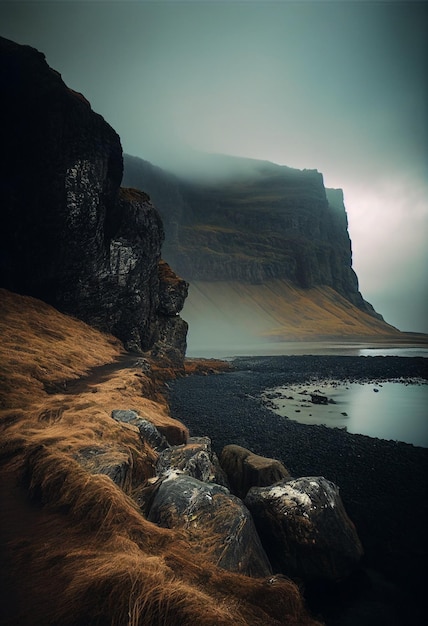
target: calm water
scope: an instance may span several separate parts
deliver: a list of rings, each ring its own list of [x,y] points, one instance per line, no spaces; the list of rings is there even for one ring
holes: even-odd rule
[[[401,441],[428,448],[428,384],[420,382],[419,384],[404,384],[399,382],[369,383],[347,383],[330,381],[318,382],[316,384],[290,385],[267,391],[265,395],[273,404],[278,414],[306,424],[322,424],[332,427],[346,428],[348,432],[368,435],[374,437]],[[335,401],[326,405],[318,405],[311,402],[311,391]]]
[[[377,356],[428,357],[428,348],[424,346],[379,346],[357,343],[302,342],[281,342],[259,343],[240,345],[230,341],[227,346],[222,346],[219,341],[215,347],[211,346],[205,348],[188,345],[187,357],[217,358],[230,359],[237,356],[300,355],[332,355],[337,356],[341,355],[354,356]]]

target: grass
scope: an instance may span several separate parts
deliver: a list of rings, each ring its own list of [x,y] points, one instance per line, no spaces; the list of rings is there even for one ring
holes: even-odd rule
[[[270,341],[399,341],[404,338],[403,333],[384,322],[360,310],[330,287],[300,288],[285,280],[275,279],[257,285],[230,281],[195,281],[191,283],[183,315],[190,325],[190,331],[197,333],[205,328],[207,337],[209,331],[212,341],[221,343],[223,330],[226,334],[246,330],[249,342],[264,339]]]
[[[0,510],[1,553],[0,580],[5,599],[1,607],[3,623],[37,626],[56,624],[63,626],[223,625],[254,626],[274,625],[314,626],[318,623],[307,615],[297,586],[289,580],[274,577],[268,581],[231,573],[217,567],[204,547],[191,542],[184,531],[163,529],[146,520],[141,509],[157,457],[155,452],[140,440],[136,427],[116,423],[110,416],[112,409],[134,409],[158,426],[174,442],[187,440],[187,427],[171,418],[160,388],[165,377],[174,374],[153,363],[150,376],[131,364],[116,340],[36,300],[2,291],[0,360],[1,364],[0,454],[2,506]],[[191,361],[187,366],[188,373],[222,369],[218,363]],[[126,468],[119,486],[109,476],[118,466]],[[92,450],[94,457],[83,454]],[[117,370],[110,366],[117,360]]]

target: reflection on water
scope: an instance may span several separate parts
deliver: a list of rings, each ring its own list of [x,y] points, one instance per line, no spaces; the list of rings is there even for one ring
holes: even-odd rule
[[[260,342],[254,343],[250,342],[237,343],[239,336],[229,340],[225,346],[219,336],[214,345],[203,347],[190,342],[187,351],[187,356],[197,358],[221,358],[228,359],[240,356],[262,356],[295,355],[372,356],[428,357],[428,348],[423,346],[412,346],[374,345],[359,343],[329,342]]]
[[[395,347],[384,347],[380,348],[367,348],[359,350],[359,356],[389,356],[412,357],[428,357],[428,349],[421,347],[404,347],[399,348]]]
[[[372,437],[401,441],[428,448],[428,384],[421,382],[414,384],[406,384],[398,382],[370,383],[349,383],[330,381],[319,381],[314,384],[300,385],[290,385],[265,392],[264,397],[268,403],[278,414],[306,424],[323,424],[330,427],[346,428],[348,432],[368,435]],[[328,404],[314,404],[311,400],[311,393],[328,399]]]

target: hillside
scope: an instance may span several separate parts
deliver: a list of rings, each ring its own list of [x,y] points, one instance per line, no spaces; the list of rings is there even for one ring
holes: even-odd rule
[[[327,285],[304,289],[284,280],[273,279],[262,284],[255,284],[233,281],[196,281],[191,283],[183,314],[189,324],[188,354],[201,353],[250,354],[264,350],[268,353],[274,346],[273,342],[289,343],[296,342],[383,342],[400,343],[406,341],[413,343],[418,338],[403,333],[373,316],[359,309]]]

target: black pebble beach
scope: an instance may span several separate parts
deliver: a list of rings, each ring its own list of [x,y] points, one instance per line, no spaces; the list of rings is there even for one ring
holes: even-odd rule
[[[426,591],[428,496],[428,449],[404,443],[373,438],[323,426],[310,426],[280,418],[262,404],[260,395],[265,389],[288,383],[303,383],[316,378],[372,382],[402,379],[428,378],[428,359],[420,357],[286,356],[269,357],[240,357],[232,362],[234,370],[229,373],[205,376],[191,376],[171,382],[169,392],[171,415],[186,424],[192,436],[208,435],[217,454],[228,444],[238,444],[261,455],[281,460],[293,476],[323,476],[339,486],[342,499],[349,516],[355,524],[365,550],[363,576],[352,585],[364,587],[364,591],[357,608],[341,607],[337,596],[334,610],[325,606],[321,616],[329,624],[361,624],[380,624],[415,625],[425,623],[424,595]]]

